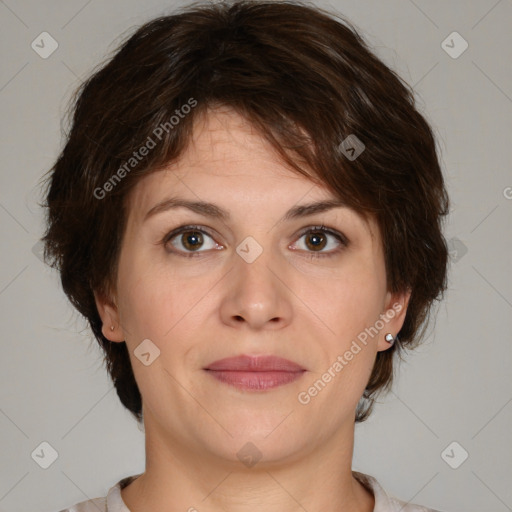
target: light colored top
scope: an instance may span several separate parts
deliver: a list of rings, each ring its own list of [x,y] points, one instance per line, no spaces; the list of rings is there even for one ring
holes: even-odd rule
[[[353,471],[354,477],[369,490],[373,493],[375,500],[375,504],[373,512],[443,512],[429,508],[404,502],[388,494],[374,477],[359,472]],[[123,478],[110,488],[106,497],[98,498],[81,502],[59,512],[130,512],[123,500],[121,494],[121,490],[142,474],[138,474]]]

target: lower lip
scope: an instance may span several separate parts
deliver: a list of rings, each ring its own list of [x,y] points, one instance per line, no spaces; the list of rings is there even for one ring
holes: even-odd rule
[[[206,370],[211,375],[218,380],[232,386],[240,389],[257,391],[270,389],[295,381],[303,375],[304,371],[295,372],[273,371],[269,371],[265,372],[261,371],[234,371]]]

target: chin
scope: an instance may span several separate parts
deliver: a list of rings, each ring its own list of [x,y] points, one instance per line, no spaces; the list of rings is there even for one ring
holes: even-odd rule
[[[270,427],[267,422],[260,423],[240,422],[236,428],[226,428],[232,436],[223,431],[212,440],[211,436],[205,443],[212,455],[224,460],[240,469],[240,464],[246,465],[248,469],[256,466],[259,468],[275,466],[285,462],[289,462],[303,454],[312,443],[303,435],[298,432],[290,432],[290,428],[286,427],[282,417]]]

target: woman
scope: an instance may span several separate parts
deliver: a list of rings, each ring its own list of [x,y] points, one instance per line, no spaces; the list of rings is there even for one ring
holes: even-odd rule
[[[66,145],[48,176],[46,258],[61,274],[63,289],[75,307],[86,317],[106,356],[107,368],[123,404],[145,428],[146,472],[121,479],[105,497],[77,504],[67,511],[256,511],[329,510],[359,512],[433,511],[389,496],[374,477],[351,470],[355,424],[369,417],[375,397],[392,385],[394,359],[420,343],[433,304],[446,289],[447,249],[440,225],[450,206],[430,126],[415,108],[412,90],[374,55],[347,20],[298,2],[247,1],[192,6],[145,24],[79,89]]]

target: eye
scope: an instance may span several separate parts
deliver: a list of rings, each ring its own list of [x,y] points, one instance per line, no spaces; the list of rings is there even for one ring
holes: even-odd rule
[[[212,250],[219,250],[225,248],[221,245],[216,243],[213,238],[203,227],[194,225],[186,225],[178,228],[167,234],[164,238],[161,243],[167,248],[168,252],[174,253],[185,257],[192,257],[199,256],[200,253]],[[345,236],[335,230],[322,226],[307,227],[299,236],[299,240],[305,237],[305,245],[298,248],[306,253],[308,258],[317,258],[334,256],[350,244]],[[334,238],[333,246],[330,251],[323,251],[329,244],[329,237]],[[205,243],[208,239],[211,241],[209,246]],[[294,246],[290,247],[294,250],[298,249]]]
[[[299,249],[308,252],[307,257],[314,258],[334,256],[350,244],[345,236],[338,232],[322,225],[308,228],[301,233],[299,240],[305,237],[303,247],[299,247]],[[336,239],[331,245],[331,250],[327,251],[323,251],[329,244],[329,237]]]
[[[212,236],[198,226],[191,225],[178,228],[167,235],[162,242],[167,247],[169,243],[177,250],[169,249],[170,252],[177,252],[186,257],[194,257],[198,253],[203,251],[198,250],[202,248],[205,242],[205,236],[214,242],[209,247],[207,246],[205,250],[220,249],[224,247],[213,241]]]

